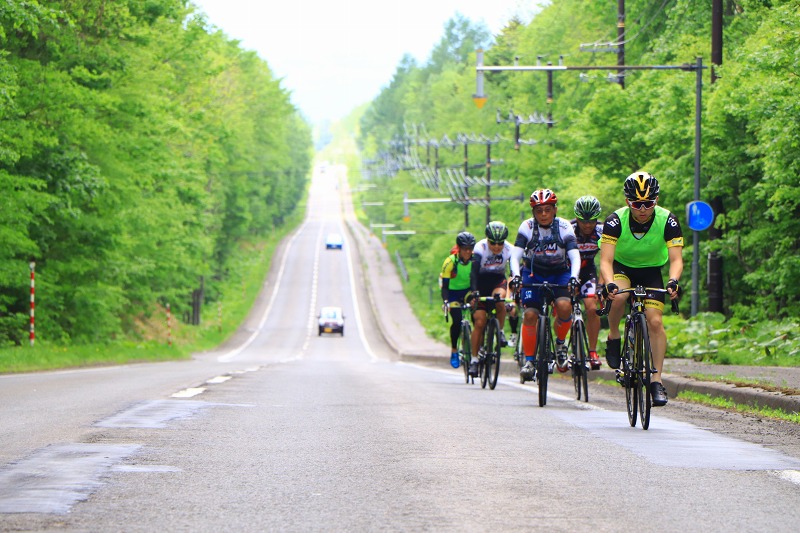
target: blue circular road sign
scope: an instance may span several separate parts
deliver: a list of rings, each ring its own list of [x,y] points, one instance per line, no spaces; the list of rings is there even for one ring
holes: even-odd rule
[[[687,219],[689,228],[695,231],[702,231],[707,229],[713,224],[714,218],[714,213],[712,208],[708,203],[701,201],[693,201],[686,204]]]

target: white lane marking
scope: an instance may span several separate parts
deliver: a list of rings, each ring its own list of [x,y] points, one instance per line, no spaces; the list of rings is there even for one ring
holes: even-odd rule
[[[781,471],[775,472],[780,478],[793,483],[800,486],[800,471],[796,470],[785,470]]]
[[[269,316],[269,314],[276,299],[288,258],[291,254],[291,249],[296,239],[303,231],[308,221],[304,222],[293,235],[286,247],[282,260],[280,269],[276,277],[275,284],[267,306],[263,314],[259,325],[249,338],[240,346],[217,358],[219,362],[230,362],[252,343],[258,336],[263,328]]]
[[[181,391],[175,393],[171,395],[171,397],[178,398],[188,398],[196,396],[204,392],[207,388],[201,387],[197,388],[188,388]]]
[[[206,381],[207,384],[218,384],[223,383],[233,378],[230,376],[217,376]]]
[[[295,359],[301,359],[304,355],[308,348],[312,334],[316,317],[316,309],[318,297],[318,286],[320,257],[322,244],[323,224],[320,227],[315,248],[315,256],[313,266],[313,271],[310,303],[306,337],[300,353]]]
[[[353,262],[350,252],[350,246],[344,236],[346,232],[342,230],[343,238],[345,242],[344,246],[346,254],[351,291],[351,297],[353,302],[354,316],[357,326],[362,344],[366,350],[370,357],[371,362],[376,362],[378,359],[367,340],[364,333],[364,328],[361,320],[360,309],[357,297],[356,290]]]

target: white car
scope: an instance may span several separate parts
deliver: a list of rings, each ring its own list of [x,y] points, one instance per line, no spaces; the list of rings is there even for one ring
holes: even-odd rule
[[[319,331],[318,335],[320,336],[324,333],[339,333],[342,337],[344,334],[344,319],[345,317],[340,307],[322,307],[318,316],[319,320]]]
[[[326,249],[343,249],[343,239],[341,234],[337,233],[329,233],[326,239]]]

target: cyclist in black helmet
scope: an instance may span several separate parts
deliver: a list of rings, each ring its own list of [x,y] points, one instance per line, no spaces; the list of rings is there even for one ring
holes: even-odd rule
[[[469,371],[477,373],[478,365],[478,360],[477,356],[483,334],[487,321],[487,305],[495,305],[500,328],[499,333],[501,346],[507,345],[503,330],[506,316],[506,308],[504,300],[507,289],[507,274],[508,266],[511,255],[511,244],[506,241],[509,231],[504,223],[497,221],[491,221],[485,228],[485,238],[476,244],[474,251],[471,275],[471,287],[473,296],[498,296],[500,300],[496,303],[486,302],[478,302],[472,316],[474,326],[472,336],[472,358]]]
[[[684,243],[681,227],[675,214],[657,205],[660,189],[658,179],[646,172],[636,172],[627,177],[623,187],[627,206],[619,209],[606,218],[601,239],[600,270],[606,285],[602,294],[613,301],[609,314],[609,334],[606,347],[606,359],[611,368],[618,369],[620,365],[621,335],[619,329],[620,321],[625,311],[626,295],[616,297],[617,290],[637,285],[654,288],[664,288],[661,267],[669,262],[669,280],[666,287],[671,299],[679,297],[678,282],[683,270],[682,250]],[[663,293],[651,293],[645,301],[645,311],[655,372],[652,376],[650,390],[654,407],[666,405],[668,400],[661,378],[667,341],[662,319],[665,298]]]
[[[450,326],[451,354],[450,364],[454,368],[458,368],[460,363],[459,353],[457,348],[462,318],[461,304],[465,303],[465,299],[470,289],[471,263],[476,240],[471,233],[465,231],[458,234],[456,240],[456,251],[452,253],[444,260],[440,274],[441,282],[441,295],[444,305],[449,311],[452,321]]]
[[[589,359],[592,369],[599,369],[602,364],[597,353],[597,347],[600,325],[600,318],[596,313],[598,296],[597,292],[598,282],[602,285],[602,278],[598,279],[595,258],[599,250],[598,244],[603,231],[603,223],[598,221],[601,212],[601,206],[596,197],[587,195],[578,198],[574,206],[575,219],[571,221],[575,233],[581,260],[581,265],[579,277],[580,289],[586,312],[584,315],[589,346]]]

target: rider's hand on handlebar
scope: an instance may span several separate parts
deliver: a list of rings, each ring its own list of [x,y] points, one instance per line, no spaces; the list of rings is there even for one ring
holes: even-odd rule
[[[678,298],[680,290],[679,289],[679,284],[677,279],[671,278],[668,282],[665,288],[667,290],[671,300]]]
[[[579,280],[573,277],[570,279],[568,284],[569,286],[570,293],[575,294],[577,294],[578,290],[580,286]]]
[[[619,289],[618,285],[612,282],[607,283],[603,289],[603,298],[613,300],[616,294]]]
[[[518,275],[513,277],[509,283],[509,289],[512,291],[516,291],[521,285],[521,277]]]

